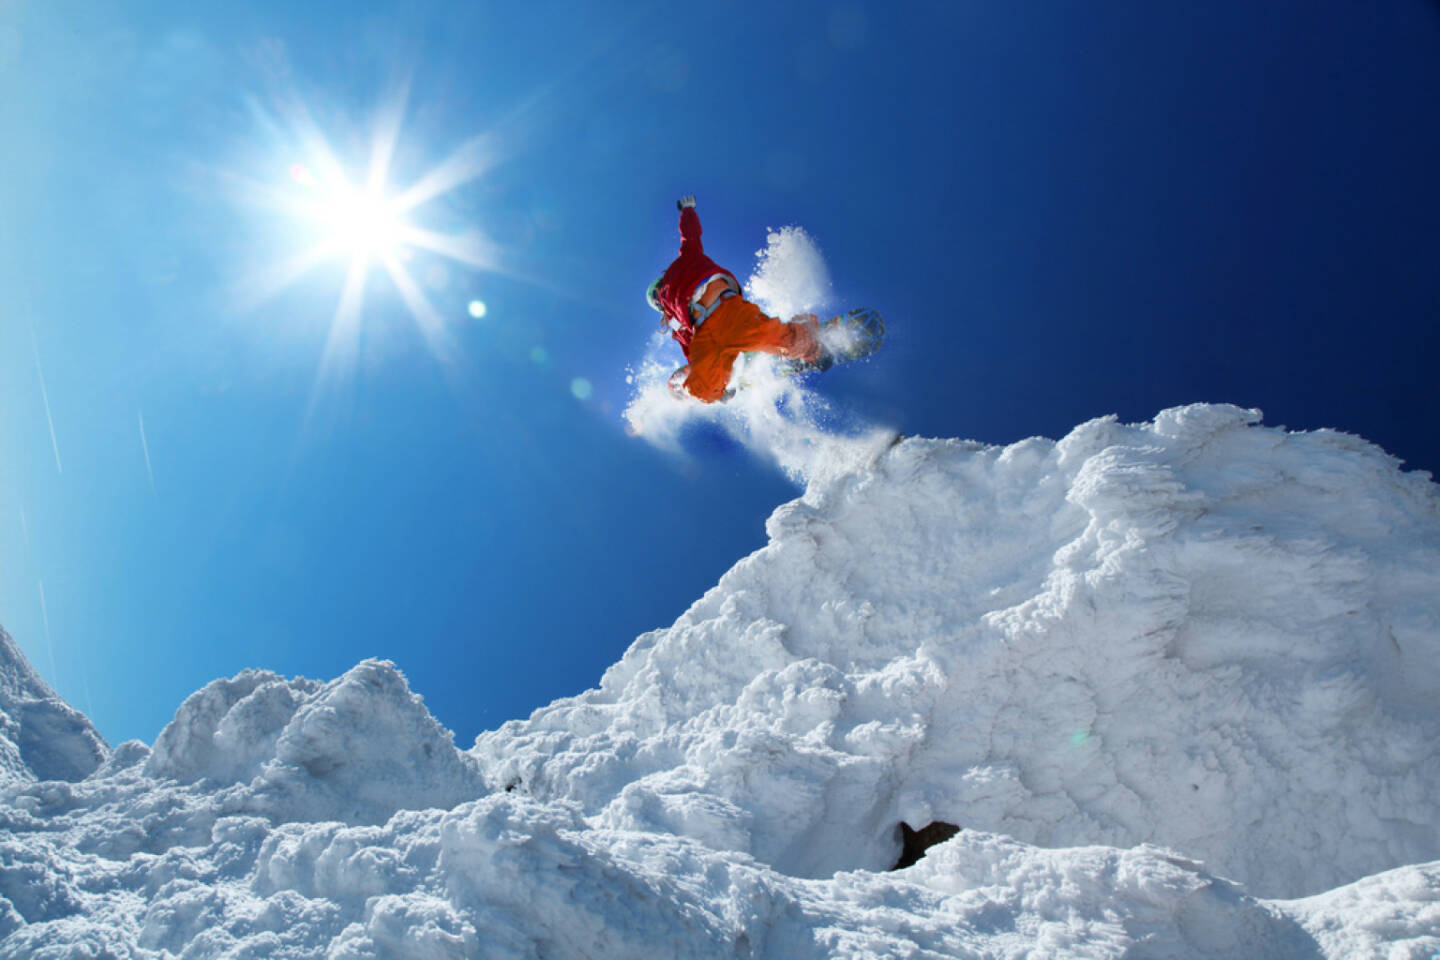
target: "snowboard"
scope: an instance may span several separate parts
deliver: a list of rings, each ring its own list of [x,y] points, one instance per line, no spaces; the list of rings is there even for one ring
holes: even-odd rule
[[[859,308],[820,322],[820,338],[825,351],[818,360],[807,362],[796,360],[786,360],[777,368],[782,376],[796,376],[826,370],[837,364],[842,364],[865,358],[876,352],[883,342],[885,331],[884,320],[877,311],[867,308]]]

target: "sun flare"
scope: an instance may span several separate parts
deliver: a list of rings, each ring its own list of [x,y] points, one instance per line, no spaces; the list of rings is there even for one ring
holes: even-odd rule
[[[355,168],[341,161],[304,106],[292,98],[264,127],[281,135],[278,147],[288,155],[288,182],[243,183],[252,202],[283,215],[288,226],[283,235],[303,238],[299,251],[243,281],[244,299],[255,305],[295,284],[322,264],[338,262],[346,265],[319,372],[320,380],[351,366],[365,314],[365,291],[372,271],[386,275],[436,359],[449,364],[456,352],[449,313],[474,315],[474,303],[468,297],[444,313],[433,304],[425,287],[412,275],[420,256],[440,257],[482,270],[501,270],[496,246],[479,230],[469,225],[459,232],[443,232],[423,224],[417,217],[421,206],[484,174],[497,160],[492,137],[481,135],[469,140],[406,187],[397,188],[391,184],[391,163],[397,148],[405,100],[403,92],[379,112],[363,177],[351,178]]]

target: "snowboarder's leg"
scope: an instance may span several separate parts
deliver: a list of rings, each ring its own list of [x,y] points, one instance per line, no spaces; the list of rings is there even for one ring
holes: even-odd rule
[[[712,403],[722,399],[732,370],[736,354],[717,350],[711,351],[696,348],[700,345],[695,341],[691,341],[691,363],[683,384],[685,390],[695,398],[705,403]]]
[[[821,347],[816,317],[807,316],[804,322],[788,324],[767,315],[758,307],[740,297],[733,297],[724,301],[697,330],[690,347],[691,368],[684,386],[692,395],[706,403],[722,399],[736,359],[741,353],[755,351],[812,361],[820,357]]]

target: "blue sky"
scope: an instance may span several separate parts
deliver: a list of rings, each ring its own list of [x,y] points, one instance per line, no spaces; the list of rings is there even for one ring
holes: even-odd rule
[[[674,198],[697,194],[710,254],[745,277],[769,227],[800,223],[823,247],[840,303],[881,309],[891,337],[874,362],[831,371],[815,385],[839,407],[910,433],[1009,442],[1110,413],[1137,421],[1173,404],[1207,399],[1262,407],[1269,423],[1358,432],[1420,469],[1440,470],[1440,403],[1433,388],[1440,290],[1440,4],[1424,0],[1190,5],[1120,2],[717,5],[345,3],[216,5],[34,1],[0,5],[0,616],[37,668],[113,741],[153,738],[188,692],[249,666],[328,679],[369,655],[395,660],[458,741],[595,682],[638,633],[667,625],[738,559],[764,542],[764,517],[798,490],[775,469],[734,444],[704,442],[677,458],[625,434],[626,368],[641,357],[654,324],[642,293],[676,250]],[[317,226],[285,209],[316,164],[299,133],[297,104],[357,181],[380,118],[402,115],[388,183],[403,190],[456,154],[474,175],[410,211],[415,226],[489,246],[477,266],[419,248],[402,265],[444,326],[443,346],[427,340],[387,272],[368,273],[352,359],[320,371],[349,260],[338,254],[266,297],[265,272],[318,242]]]

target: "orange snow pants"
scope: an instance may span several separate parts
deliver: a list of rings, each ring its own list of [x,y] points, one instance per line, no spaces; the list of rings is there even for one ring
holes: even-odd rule
[[[815,359],[820,353],[818,327],[813,319],[808,323],[785,323],[764,313],[760,308],[738,295],[724,300],[696,331],[689,350],[690,368],[684,384],[687,391],[702,402],[711,403],[721,399],[729,382],[735,361],[740,353],[756,351],[809,360]]]

